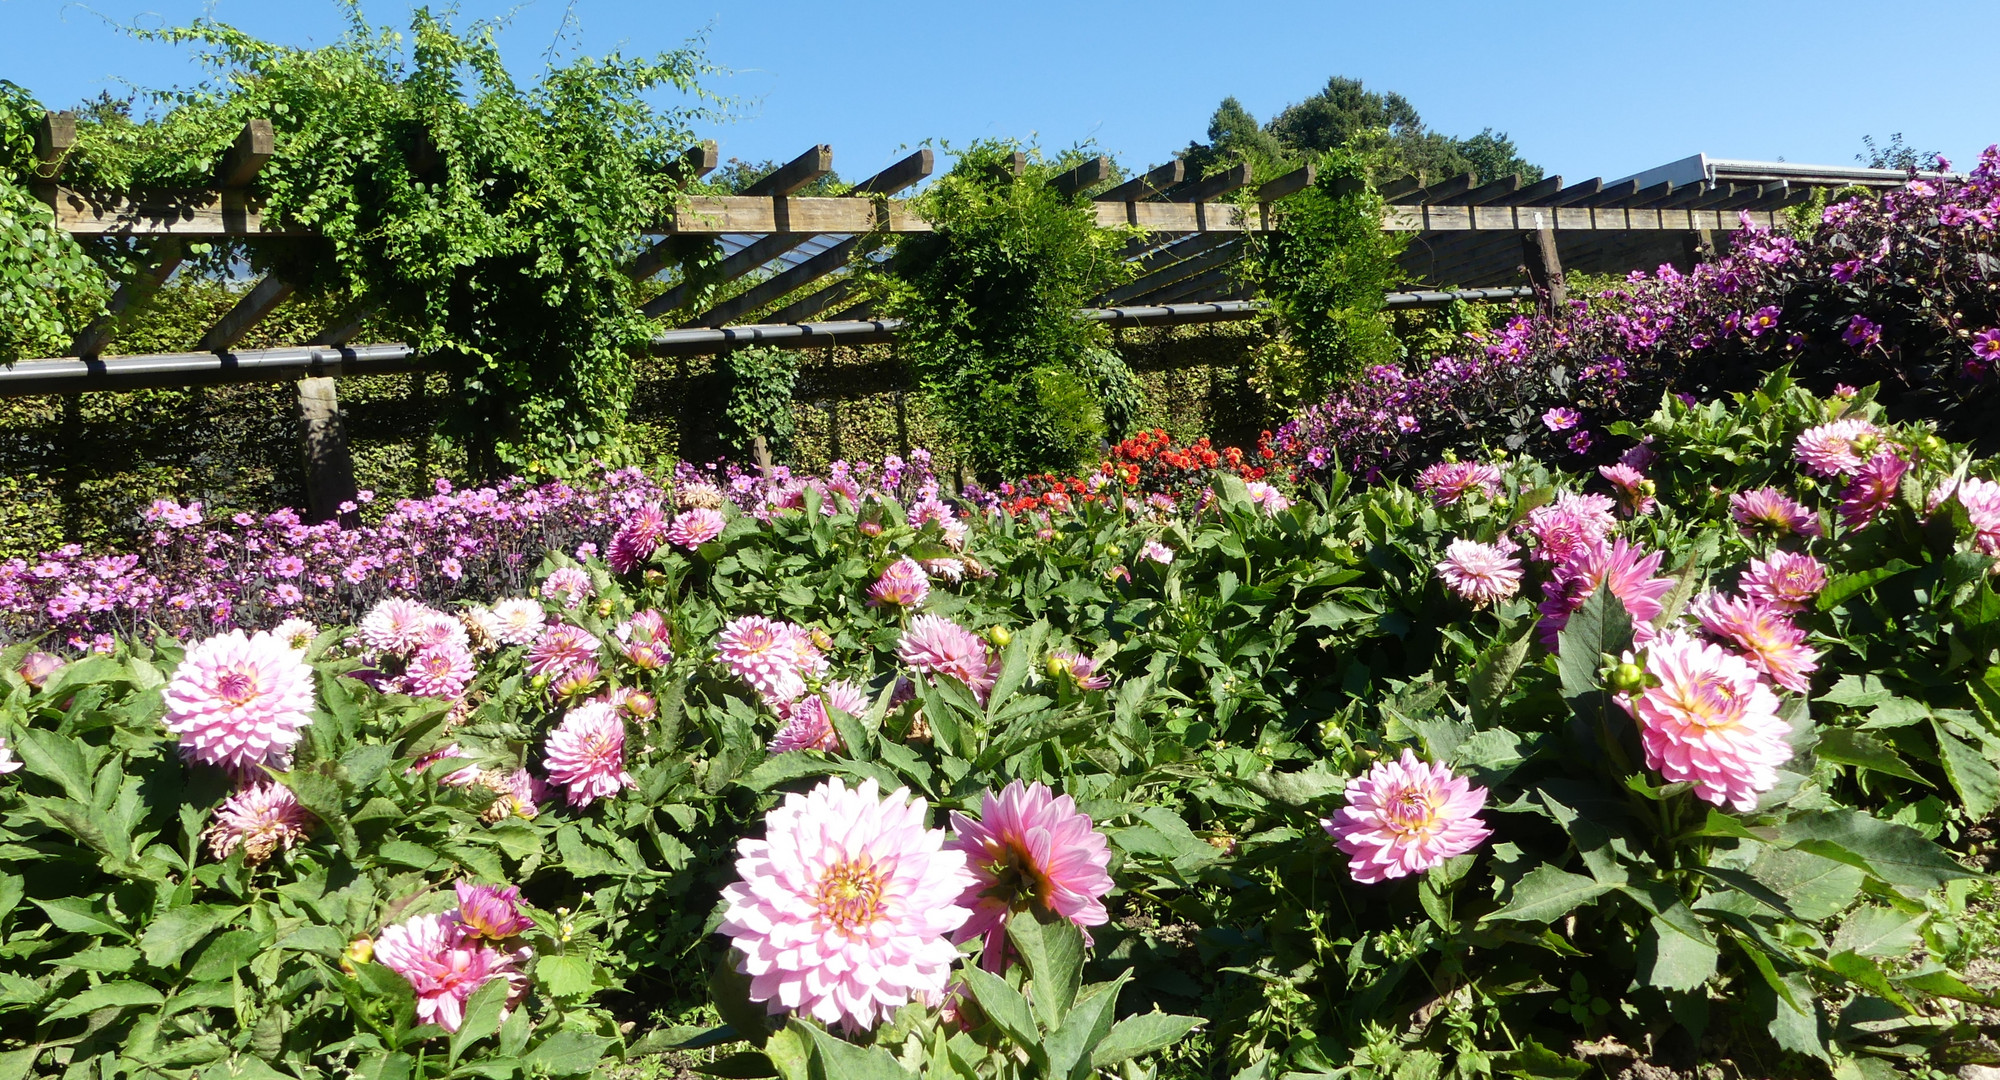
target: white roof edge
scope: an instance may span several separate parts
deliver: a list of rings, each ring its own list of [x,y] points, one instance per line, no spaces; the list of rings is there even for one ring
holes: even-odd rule
[[[1910,178],[1904,170],[1850,166],[1712,158],[1702,153],[1687,157],[1609,182],[1617,185],[1637,179],[1641,190],[1669,180],[1677,187],[1702,182],[1767,182],[1779,180],[1796,180],[1827,185],[1900,186]]]

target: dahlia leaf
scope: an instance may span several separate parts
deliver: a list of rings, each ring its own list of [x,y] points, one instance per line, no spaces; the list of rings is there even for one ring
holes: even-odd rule
[[[1631,648],[1633,640],[1632,620],[1623,603],[1611,589],[1603,588],[1592,593],[1571,616],[1559,636],[1558,670],[1564,695],[1574,700],[1601,693],[1604,687],[1598,672],[1605,655],[1616,657]]]
[[[1947,777],[1962,799],[1968,817],[1975,821],[1985,820],[2000,803],[2000,772],[1982,753],[1947,732],[1942,724],[1933,719],[1932,724],[1938,740],[1942,761]]]
[[[1869,905],[1858,908],[1847,917],[1833,936],[1829,947],[1836,950],[1850,950],[1864,957],[1903,957],[1921,941],[1921,928],[1930,916],[1924,912],[1910,913],[1878,905]]]
[[[1720,953],[1713,940],[1682,906],[1670,910],[1652,918],[1648,929],[1639,942],[1639,964],[1647,984],[1663,990],[1692,991],[1701,987],[1716,971]]]
[[[1001,1029],[1008,1038],[1036,1059],[1038,1064],[1046,1065],[1046,1056],[1028,1003],[1021,993],[1002,979],[977,967],[965,967],[961,976],[978,1005]]]
[[[1916,568],[1914,565],[1899,559],[1892,559],[1884,565],[1833,578],[1820,593],[1816,601],[1817,611],[1826,612],[1840,606],[1853,597],[1884,581]]]
[[[1062,1025],[1045,1039],[1045,1046],[1050,1076],[1076,1080],[1089,1080],[1092,1050],[1107,1037],[1115,1019],[1115,1005],[1123,987],[1132,976],[1128,969],[1110,984],[1098,984],[1079,1000],[1066,1016]]]
[[[1092,1068],[1100,1068],[1157,1051],[1173,1045],[1205,1022],[1200,1018],[1154,1011],[1119,1020],[1091,1053]]]
[[[1827,728],[1821,732],[1816,752],[1819,759],[1870,770],[1918,782],[1925,782],[1887,742],[1861,730],[1849,728]]]
[[[1838,858],[1830,852],[1841,852],[1859,860],[1872,875],[1891,885],[1920,892],[1935,888],[1950,880],[1982,876],[1958,863],[1946,851],[1909,827],[1886,821],[1859,810],[1831,810],[1806,813],[1790,819],[1781,828],[1781,835],[1800,849]]]
[[[1798,918],[1810,922],[1828,918],[1845,910],[1859,894],[1865,875],[1860,868],[1804,850],[1769,847],[1759,853],[1748,869],[1748,874],[1783,900]],[[1712,869],[1706,872],[1717,877],[1723,872]]]
[[[1535,627],[1532,621],[1527,621],[1510,639],[1499,642],[1480,656],[1468,685],[1467,700],[1475,726],[1486,727],[1495,721],[1533,642]]]
[[[523,1060],[531,1072],[538,1070],[556,1076],[588,1076],[594,1073],[613,1040],[572,1029],[565,1028],[555,1032],[528,1051]],[[501,984],[505,980],[494,980],[490,985]]]
[[[210,933],[234,919],[245,910],[242,906],[207,905],[203,904],[172,908],[152,921],[139,942],[148,965],[163,968],[173,967]]]
[[[739,1051],[709,1063],[693,1065],[691,1070],[703,1075],[719,1077],[728,1080],[756,1080],[779,1077],[781,1073],[768,1054],[761,1051]]]
[[[1039,918],[1036,914],[1018,914],[1008,919],[1006,936],[1024,959],[1034,983],[1034,990],[1031,996],[1037,1018],[1045,1031],[1055,1031],[1076,1000],[1081,984],[1081,971],[1085,948],[1080,931],[1068,919],[1057,917]]]
[[[490,978],[475,989],[463,1004],[463,1020],[457,1030],[452,1033],[449,1045],[449,1057],[454,1062],[458,1061],[467,1049],[479,1041],[497,1033],[506,1001],[511,989],[507,978]]]
[[[814,1026],[807,1025],[805,1029],[814,1046],[809,1076],[814,1080],[914,1080],[913,1076],[883,1047],[861,1047],[837,1038]]]
[[[1515,885],[1508,903],[1485,917],[1485,921],[1506,920],[1550,924],[1580,905],[1589,902],[1613,889],[1612,885],[1560,870],[1550,864],[1538,866]]]
[[[102,983],[66,999],[43,1017],[44,1022],[86,1015],[101,1009],[142,1007],[160,1005],[165,1001],[165,996],[158,988],[140,982],[123,980]]]

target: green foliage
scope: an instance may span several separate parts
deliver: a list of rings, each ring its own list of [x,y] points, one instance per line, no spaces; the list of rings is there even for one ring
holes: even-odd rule
[[[795,431],[793,393],[798,373],[798,355],[795,351],[763,347],[753,347],[724,353],[719,362],[726,375],[728,394],[721,425],[723,442],[733,456],[747,459],[754,437],[763,436],[774,459],[789,460]]]
[[[934,232],[903,237],[893,263],[895,277],[885,281],[888,311],[904,321],[900,352],[949,424],[955,445],[983,479],[1071,469],[1097,448],[1106,430],[1088,351],[1107,341],[1104,329],[1076,318],[1078,308],[1131,271],[1117,256],[1126,238],[1121,230],[1097,229],[1092,205],[1082,195],[1064,196],[1046,183],[1064,164],[1035,158],[1018,177],[1012,172],[1013,143],[987,142],[968,148],[951,171],[917,197],[917,211],[934,224]]]
[[[45,111],[24,89],[11,82],[0,79],[0,312],[0,365],[24,358],[57,355],[102,309],[109,292],[107,278],[70,235],[56,227],[54,213],[28,189],[35,175],[35,131]]]
[[[1315,185],[1282,201],[1280,231],[1259,235],[1256,271],[1262,290],[1279,322],[1281,334],[1260,352],[1259,388],[1267,397],[1284,404],[1318,400],[1336,385],[1371,366],[1395,361],[1400,350],[1382,300],[1403,277],[1396,260],[1408,240],[1405,234],[1385,232],[1379,226],[1382,203],[1365,180],[1368,157],[1340,149],[1320,156]]]

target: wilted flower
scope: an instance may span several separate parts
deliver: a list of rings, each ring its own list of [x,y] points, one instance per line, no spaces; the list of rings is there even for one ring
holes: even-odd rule
[[[1765,601],[1716,595],[1704,598],[1694,608],[1705,632],[1726,645],[1733,646],[1754,667],[1768,675],[1777,685],[1800,694],[1809,694],[1811,673],[1817,669],[1818,652],[1805,645],[1806,632],[1792,623],[1783,610]]]
[[[1857,418],[1845,418],[1814,427],[1801,434],[1795,446],[1795,456],[1811,472],[1824,477],[1851,475],[1860,471],[1865,459],[1856,449],[1856,442],[1870,443],[1881,436],[1881,431],[1871,423]]]
[[[637,783],[624,766],[625,726],[612,704],[590,701],[571,710],[548,736],[544,748],[544,765],[551,781],[566,788],[568,802],[573,806],[586,806],[596,800],[614,797],[621,789],[635,787]]]
[[[868,601],[871,606],[888,605],[913,608],[923,603],[929,592],[928,576],[923,567],[914,559],[904,556],[891,563],[876,582],[867,591]]]
[[[956,901],[974,881],[963,852],[945,849],[946,833],[927,827],[927,803],[902,788],[884,798],[873,778],[851,791],[835,777],[804,794],[791,794],[766,818],[764,838],[739,841],[738,880],[722,890],[726,907],[720,928],[739,952],[738,970],[750,977],[749,997],[776,1015],[792,1011],[852,1031],[867,1030],[915,997],[942,993],[958,954],[949,937],[971,914]]]
[[[1445,559],[1436,565],[1437,571],[1448,587],[1461,597],[1480,607],[1516,595],[1522,575],[1521,564],[1502,546],[1458,538],[1448,546]]]
[[[1621,695],[1620,700],[1640,724],[1646,764],[1669,782],[1692,782],[1697,796],[1715,805],[1729,805],[1742,812],[1755,809],[1759,794],[1777,786],[1777,767],[1792,758],[1788,725],[1777,716],[1778,700],[1747,661],[1709,643],[1669,631],[1659,635],[1645,652],[1644,668],[1656,683],[1636,697]]]
[[[1475,490],[1490,499],[1497,498],[1502,492],[1502,474],[1496,466],[1481,462],[1439,462],[1421,470],[1415,482],[1416,489],[1430,496],[1436,507],[1451,506]]]
[[[952,675],[967,685],[979,703],[983,704],[997,677],[987,643],[971,631],[943,617],[925,614],[914,617],[899,640],[898,657],[917,672]]]
[[[1651,512],[1658,502],[1654,496],[1654,486],[1637,468],[1622,463],[1599,467],[1599,473],[1617,489],[1619,506],[1631,516],[1643,516]]]
[[[1067,795],[1056,796],[1045,784],[1014,781],[999,792],[985,791],[978,819],[955,811],[950,815],[954,836],[947,846],[965,854],[974,879],[957,901],[972,914],[953,936],[957,943],[985,937],[982,965],[996,971],[1003,965],[1006,920],[1017,912],[1043,911],[1065,918],[1082,930],[1085,944],[1092,943],[1089,928],[1109,921],[1102,898],[1112,890],[1107,841]]]
[[[300,652],[264,632],[247,637],[239,630],[207,639],[189,648],[164,692],[167,729],[178,737],[185,757],[245,773],[265,764],[284,766],[309,719],[314,697],[313,671]]]
[[[1789,611],[1803,610],[1825,586],[1827,579],[1825,567],[1816,559],[1809,555],[1778,551],[1767,559],[1753,560],[1739,580],[1739,588],[1746,596],[1767,602],[1777,609]]]
[[[1803,505],[1774,487],[1766,487],[1732,494],[1730,498],[1731,513],[1744,535],[1751,536],[1761,529],[1780,535],[1796,534],[1810,536],[1820,536],[1820,528],[1816,516]]]
[[[246,787],[228,797],[216,811],[213,821],[203,835],[212,857],[220,861],[241,848],[249,865],[261,865],[279,850],[289,850],[309,833],[317,820],[301,806],[289,787],[263,781]]]
[[[1423,872],[1478,847],[1492,834],[1479,816],[1488,795],[1486,788],[1472,786],[1445,765],[1424,762],[1406,748],[1398,761],[1382,761],[1346,786],[1347,805],[1320,823],[1350,860],[1350,873],[1357,882],[1370,884]]]
[[[1841,513],[1843,521],[1852,529],[1861,530],[1871,523],[1875,516],[1892,504],[1899,490],[1902,478],[1911,464],[1893,451],[1883,450],[1872,457],[1855,473],[1854,477],[1842,494]]]
[[[22,659],[18,673],[30,686],[38,689],[44,686],[50,677],[66,665],[60,658],[47,652],[37,650],[29,653]]]

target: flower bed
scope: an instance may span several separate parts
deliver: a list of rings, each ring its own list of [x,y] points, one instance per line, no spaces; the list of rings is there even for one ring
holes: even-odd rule
[[[733,1076],[1078,1075],[1141,1060],[1164,1075],[1481,1072],[1555,1077],[1641,1055],[1661,1067],[1722,1059],[1852,1071],[1970,1047],[1990,992],[1962,972],[1981,942],[1967,909],[1986,887],[1967,857],[2000,801],[2000,596],[1992,588],[2000,513],[1993,466],[1919,428],[1890,425],[1866,394],[1821,400],[1778,377],[1739,401],[1666,408],[1623,430],[1624,462],[1578,475],[1532,461],[1446,463],[1419,484],[1257,492],[1229,474],[1169,512],[1109,477],[1101,499],[1013,514],[957,505],[901,468],[810,479],[691,471],[656,491],[635,479],[600,497],[580,560],[574,532],[496,593],[380,597],[323,631],[300,620],[139,640],[65,662],[22,643],[0,653],[0,734],[17,760],[0,788],[0,1049],[25,1072],[147,1070],[160,1075],[584,1075],[605,1060],[676,1049]]]

